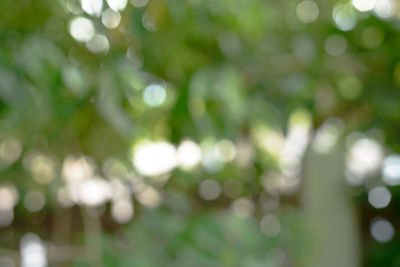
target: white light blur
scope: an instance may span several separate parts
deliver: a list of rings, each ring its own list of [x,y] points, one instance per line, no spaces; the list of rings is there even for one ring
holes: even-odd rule
[[[325,41],[325,43],[324,48],[328,55],[333,56],[338,56],[342,54],[346,51],[347,47],[347,41],[344,36],[338,35],[331,35],[333,36],[329,36]]]
[[[149,0],[130,0],[131,4],[134,6],[140,8],[138,7],[143,7],[147,4]]]
[[[81,4],[82,8],[87,14],[95,16],[99,16],[101,12],[103,5],[103,0],[81,0]]]
[[[370,227],[370,231],[373,238],[377,241],[381,243],[385,243],[390,241],[394,238],[395,230],[392,224],[387,220],[383,218],[376,218],[371,222]]]
[[[110,184],[106,180],[99,178],[91,178],[81,182],[76,186],[76,190],[80,204],[90,207],[94,207],[99,206],[107,202],[112,196],[112,188]]]
[[[254,148],[252,144],[249,140],[243,139],[242,139],[237,142],[237,153],[235,162],[237,163],[239,167],[245,167],[249,166],[252,162],[254,158]]]
[[[165,142],[142,142],[134,148],[133,162],[135,167],[141,174],[149,176],[155,176],[169,172],[174,169],[177,165],[177,153],[175,148],[172,144]]]
[[[354,29],[357,24],[357,17],[354,9],[350,2],[349,4],[344,5],[342,4],[338,4],[334,7],[333,12],[333,19],[338,29],[342,30],[343,31],[349,31],[353,29]]]
[[[281,175],[283,174],[271,172],[273,173],[266,173],[261,176],[261,183],[265,191],[271,193],[269,194],[275,195],[279,193],[290,194],[295,192],[300,184],[301,180],[297,173],[293,173],[294,176]],[[292,169],[286,170],[286,172],[298,172],[300,167],[296,165],[290,167],[296,169]],[[294,164],[298,164],[297,160],[296,162],[291,163]]]
[[[135,196],[138,201],[143,205],[149,208],[157,208],[162,202],[162,197],[160,193],[152,187],[148,185],[143,185],[139,187],[141,188],[135,190]]]
[[[67,207],[73,206],[75,204],[80,204],[79,193],[78,189],[79,183],[75,183],[75,184],[68,185],[64,187],[63,187],[57,192],[57,196],[58,200],[62,206]]]
[[[130,199],[128,198],[120,198],[112,202],[111,210],[111,214],[114,220],[119,223],[122,224],[129,222],[132,218],[134,214],[134,208],[132,203]]]
[[[388,19],[394,16],[395,14],[395,4],[393,0],[377,0],[373,10],[374,12],[379,18],[384,19]]]
[[[14,210],[12,209],[0,209],[0,228],[2,227],[6,227],[10,225],[13,221],[14,217]]]
[[[66,182],[70,183],[74,183],[82,181],[89,178],[93,176],[94,172],[94,167],[91,163],[89,159],[83,156],[79,157],[70,155],[66,157],[65,157],[62,169],[62,175]]]
[[[75,200],[74,202],[75,199],[77,203],[77,197],[74,199],[71,198],[71,194],[69,188],[70,187],[59,187],[57,191],[57,200],[60,205],[65,208],[67,208],[71,207],[75,204]]]
[[[391,199],[391,195],[390,191],[386,188],[381,186],[378,186],[371,189],[368,194],[368,200],[369,202],[374,208],[379,209],[387,207],[389,204]]]
[[[14,218],[14,208],[17,203],[18,203],[19,197],[18,192],[16,188],[13,184],[4,184],[0,186],[0,227],[4,227],[9,226],[12,222]]]
[[[340,136],[343,130],[343,123],[340,119],[332,118],[324,123],[318,130],[315,137],[313,141],[312,147],[314,151],[321,154],[325,154],[330,152],[334,148],[337,143]]]
[[[346,175],[349,183],[353,185],[358,185],[362,183],[365,177],[373,173],[378,170],[382,161],[383,157],[383,150],[380,144],[375,141],[375,140],[363,137],[353,142],[350,146],[347,157],[346,166]]]
[[[392,186],[399,185],[400,183],[400,155],[396,154],[392,154],[385,158],[382,165],[382,171],[383,181],[388,185]]]
[[[125,8],[127,4],[127,0],[107,0],[107,2],[110,8],[115,11],[119,11],[125,9]]]
[[[240,198],[238,199],[237,199],[232,203],[230,208],[234,215],[241,218],[248,218],[253,215],[254,209],[255,209],[254,204],[250,199],[246,198]]]
[[[20,249],[21,253],[22,263],[21,262],[22,267],[47,267],[46,248],[39,236],[35,234],[31,233],[27,233],[21,238],[20,243]]]
[[[198,192],[201,197],[206,200],[212,200],[216,199],[220,196],[221,192],[221,188],[220,184],[216,181],[212,179],[207,179],[200,184]]]
[[[146,104],[151,107],[157,107],[162,105],[165,101],[167,97],[166,91],[164,87],[165,86],[163,86],[159,84],[151,84],[145,88],[143,92],[143,99]]]
[[[19,140],[15,138],[11,137],[8,137],[1,142],[0,147],[0,160],[8,165],[12,164],[18,160],[21,154],[22,150],[22,146]]]
[[[202,163],[203,167],[209,172],[211,173],[215,173],[219,171],[223,168],[224,164],[223,163],[218,157],[216,152],[216,148],[215,141],[213,138],[208,138],[201,142],[202,155],[203,153]]]
[[[117,178],[113,178],[111,182],[112,190],[112,200],[114,201],[119,200],[123,199],[121,200],[129,199],[131,194],[131,191],[129,185],[123,182],[123,180]]]
[[[14,185],[12,184],[4,184],[0,186],[0,227],[4,227],[9,226],[12,222],[14,218],[14,208],[16,204],[17,204],[19,199],[18,192]]]
[[[267,214],[261,219],[260,226],[261,230],[266,236],[270,237],[274,237],[278,235],[279,235],[281,227],[279,220],[276,215],[271,214]]]
[[[86,42],[90,41],[93,37],[95,33],[95,29],[93,24],[92,21],[84,17],[76,17],[70,22],[69,31],[72,37],[76,40],[80,42]]]
[[[225,139],[223,139],[217,143],[215,148],[216,158],[223,162],[228,162],[234,160],[236,156],[236,148],[234,144],[229,140]]]
[[[291,178],[295,178],[299,174],[301,166],[301,160],[304,153],[307,147],[309,140],[309,136],[311,128],[311,116],[307,111],[303,110],[295,110],[291,115],[289,121],[289,131],[282,151],[280,157],[280,167],[282,171],[287,177]]]
[[[101,34],[95,34],[91,40],[86,43],[86,45],[87,49],[93,53],[106,53],[109,49],[110,48],[110,44],[106,36],[105,36]]]
[[[362,12],[370,11],[374,8],[376,1],[377,0],[352,0],[352,3],[354,7],[358,10]]]
[[[379,166],[382,160],[383,154],[383,150],[380,144],[375,141],[375,140],[367,138],[363,138],[356,141],[352,145],[350,149],[350,159],[355,161],[361,165],[364,165],[361,167],[366,169],[366,171],[371,171],[376,170]]]
[[[55,178],[56,172],[56,168],[55,164],[51,158],[39,152],[31,152],[24,157],[23,162],[24,167],[32,174],[33,179],[37,182],[41,184],[47,184],[51,182]]]
[[[121,16],[119,12],[111,10],[112,9],[106,9],[102,14],[101,20],[104,26],[110,29],[113,29],[119,26],[121,20]]]
[[[6,210],[13,209],[16,204],[18,203],[19,197],[18,192],[14,185],[12,184],[4,184],[0,186],[0,210]]]
[[[24,204],[27,209],[32,212],[36,212],[40,210],[44,207],[46,200],[45,195],[41,192],[36,190],[32,190],[27,193],[24,198]]]
[[[318,18],[319,14],[319,8],[317,4],[313,1],[308,0],[304,0],[297,5],[296,9],[296,13],[299,20],[304,23],[311,23],[315,21]]]
[[[177,150],[178,163],[181,168],[185,169],[189,169],[194,167],[198,165],[200,162],[202,158],[202,152],[200,146],[196,143],[190,140],[184,140],[179,146]]]

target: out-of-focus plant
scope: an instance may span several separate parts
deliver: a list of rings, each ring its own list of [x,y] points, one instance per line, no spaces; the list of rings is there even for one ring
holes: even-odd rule
[[[328,150],[338,131],[347,136],[349,154],[345,172],[359,199],[366,218],[364,232],[380,242],[390,242],[375,249],[376,242],[366,236],[366,250],[378,252],[365,254],[370,266],[378,266],[382,256],[389,265],[397,261],[396,256],[384,255],[380,247],[396,249],[396,241],[391,241],[394,229],[386,217],[394,223],[397,219],[387,212],[377,219],[371,208],[363,208],[368,200],[374,207],[383,208],[387,206],[376,200],[383,196],[396,197],[399,171],[397,126],[400,106],[397,102],[399,81],[397,2],[388,0],[341,2],[287,1],[129,0],[57,0],[3,0],[0,4],[0,167],[1,171],[0,204],[1,245],[8,249],[20,249],[23,266],[29,266],[29,254],[24,253],[29,244],[42,244],[38,236],[25,234],[34,231],[47,243],[48,260],[69,264],[75,257],[77,263],[112,266],[184,266],[188,265],[227,266],[276,266],[280,264],[301,264],[308,244],[302,217],[288,212],[286,206],[295,206],[302,181],[301,172],[302,160],[314,128],[319,128],[314,143],[318,151]],[[379,174],[386,149],[392,155],[383,161],[383,181]],[[341,123],[323,128],[334,117]],[[67,244],[73,246],[65,250],[59,247]],[[90,253],[86,258],[80,250]]]

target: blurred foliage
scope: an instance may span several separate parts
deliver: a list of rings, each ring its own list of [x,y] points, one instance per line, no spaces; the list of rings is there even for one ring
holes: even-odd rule
[[[120,164],[113,173],[126,184],[130,184],[133,176],[157,191],[164,198],[161,207],[154,210],[135,203],[135,216],[127,226],[121,226],[110,219],[109,205],[99,219],[104,231],[99,235],[104,266],[279,266],[283,256],[286,266],[294,262],[301,265],[308,244],[302,216],[287,211],[286,206],[297,205],[297,193],[279,196],[280,190],[266,187],[263,178],[282,172],[277,148],[289,134],[292,121],[309,123],[316,129],[331,117],[341,118],[346,126],[346,134],[355,131],[366,132],[383,143],[388,151],[400,153],[398,123],[400,114],[399,93],[400,77],[399,22],[396,14],[384,19],[369,12],[361,12],[346,4],[355,25],[350,30],[341,30],[332,18],[332,10],[345,2],[332,0],[318,3],[318,20],[304,23],[310,18],[299,11],[299,1],[225,0],[149,0],[132,0],[122,11],[120,24],[112,30],[106,27],[101,17],[85,14],[79,0],[2,0],[0,22],[0,140],[15,139],[22,145],[22,155],[13,160],[11,152],[0,153],[1,183],[15,185],[22,199],[29,191],[37,190],[45,194],[47,201],[44,209],[34,212],[27,211],[22,200],[16,205],[14,222],[0,231],[0,245],[17,250],[19,237],[28,231],[34,231],[50,242],[84,245],[85,229],[76,206],[69,208],[73,212],[71,237],[52,241],[50,227],[57,228],[58,192],[66,183],[63,179],[63,165],[68,156],[87,156],[93,164],[95,174],[106,180],[112,180],[104,165],[112,159]],[[190,139],[203,146],[229,140],[237,146],[237,159],[191,170],[174,169],[163,181],[138,175],[132,163],[132,150],[143,140],[168,141],[177,147],[184,139]],[[366,266],[395,266],[398,260],[393,252],[398,248],[398,241],[386,244],[377,244],[368,236],[369,225],[364,224]],[[224,185],[230,178],[239,181],[241,192],[233,197],[226,195],[209,202],[198,195],[199,184],[209,177]],[[94,24],[95,33],[107,38],[102,51],[95,51],[99,47],[75,40],[71,33],[72,20],[77,17],[86,17]],[[259,221],[267,213],[277,213],[278,207],[271,208],[268,203],[282,200],[278,218],[282,221],[280,236],[268,237],[260,230]],[[53,180],[35,177],[35,169],[30,167],[28,157],[36,153],[43,155],[42,160],[52,162]],[[254,216],[245,219],[236,217],[228,212],[232,202],[240,198],[249,199],[255,203]],[[167,97],[159,103],[152,104],[145,100],[149,84],[161,85]],[[357,187],[354,191],[367,222],[376,211],[366,207],[367,199],[365,189]],[[261,140],[269,133],[274,139],[266,145]],[[86,266],[86,260],[77,260],[77,266]],[[392,190],[393,198],[397,200],[398,190]],[[104,1],[102,10],[109,8]]]
[[[276,266],[280,259],[279,251],[273,250],[276,245],[276,240],[269,240],[265,237],[260,237],[255,221],[248,222],[225,214],[202,214],[186,220],[177,216],[162,213],[145,214],[129,232],[116,237],[123,240],[109,240],[104,243],[109,245],[118,242],[127,242],[130,246],[124,248],[126,253],[122,255],[117,243],[113,248],[105,247],[105,263],[111,266],[116,262],[120,262],[120,266],[208,266]],[[160,225],[160,221],[166,222]]]

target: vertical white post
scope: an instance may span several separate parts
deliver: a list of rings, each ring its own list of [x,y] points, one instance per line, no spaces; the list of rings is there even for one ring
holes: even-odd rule
[[[311,149],[306,153],[303,168],[304,182],[301,194],[301,205],[310,227],[313,243],[311,246],[312,250],[306,267],[356,267],[361,266],[360,257],[360,242],[359,225],[356,210],[346,187],[344,176],[345,158],[346,155],[343,143],[339,142],[329,151],[325,153],[319,153]]]

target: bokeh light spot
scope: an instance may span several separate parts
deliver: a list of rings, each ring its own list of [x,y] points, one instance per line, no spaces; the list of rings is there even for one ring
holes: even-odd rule
[[[237,216],[241,218],[246,218],[251,217],[255,209],[254,204],[250,199],[246,198],[238,198],[240,199],[236,199],[231,205],[231,211]]]
[[[166,142],[144,142],[137,145],[134,149],[133,162],[136,168],[141,174],[149,176],[156,176],[170,171],[176,167],[177,163],[177,155],[176,150],[174,146]]]
[[[306,0],[299,3],[296,8],[296,13],[299,20],[304,23],[309,23],[313,22],[318,18],[319,14],[319,10],[318,6],[314,1]]]
[[[21,266],[24,267],[47,267],[47,253],[45,245],[40,238],[40,237],[35,234],[31,233],[27,233],[21,238],[20,243],[20,248],[22,261]]]
[[[378,186],[371,189],[368,194],[368,200],[371,205],[375,208],[379,209],[387,207],[390,202],[391,198],[391,194],[389,190],[387,188],[380,186]]]
[[[202,158],[202,152],[200,146],[194,142],[189,140],[184,140],[179,146],[177,150],[178,156],[178,160],[179,166],[185,169],[189,169],[194,167],[200,163]]]
[[[82,8],[86,13],[90,15],[99,16],[101,12],[103,5],[103,0],[81,0],[81,4]]]
[[[371,223],[370,227],[370,231],[373,238],[377,241],[381,243],[385,243],[390,241],[393,239],[395,232],[393,225],[387,220],[383,218],[375,218]]]
[[[393,0],[377,0],[375,5],[374,8],[374,12],[379,18],[384,19],[389,19],[395,15],[396,10],[395,8],[395,4]]]
[[[162,105],[165,101],[167,97],[166,91],[164,87],[162,85],[158,84],[152,84],[148,86],[147,86],[143,92],[143,99],[146,104],[151,107],[157,107]]]
[[[387,156],[384,160],[382,166],[382,171],[383,181],[388,185],[392,186],[399,185],[400,183],[400,155],[396,154],[394,154]]]
[[[72,20],[71,20],[70,24],[69,31],[72,37],[76,40],[80,42],[86,42],[90,41],[93,37],[95,33],[95,29],[92,21],[84,17],[77,17]]]
[[[120,24],[121,18],[121,17],[120,13],[111,9],[105,9],[107,10],[103,11],[101,19],[102,22],[107,28],[112,29],[116,28]]]
[[[338,4],[334,7],[333,12],[333,19],[338,29],[342,30],[343,31],[348,31],[352,30],[356,27],[357,23],[357,16],[355,12],[354,7],[350,4],[352,3],[349,3],[344,5],[342,4]]]
[[[203,199],[208,200],[213,200],[219,197],[221,193],[221,188],[220,184],[216,181],[212,179],[207,179],[200,184],[199,189],[199,194]]]
[[[27,209],[32,212],[36,212],[40,210],[44,207],[46,200],[46,199],[43,193],[39,191],[35,190],[32,190],[27,193],[24,198],[24,204]]]
[[[273,237],[277,236],[280,232],[281,227],[280,223],[278,219],[275,215],[271,214],[267,214],[261,219],[260,226],[261,230],[265,235],[269,237]]]
[[[110,46],[109,42],[106,36],[99,34],[95,34],[92,39],[86,43],[86,47],[89,48],[87,49],[93,53],[106,53],[108,50]]]
[[[125,9],[125,8],[127,4],[127,0],[107,0],[107,2],[110,8],[115,11],[119,11]]]
[[[376,1],[377,0],[352,0],[352,3],[355,8],[360,11],[363,12],[369,11],[373,9],[375,5]]]

